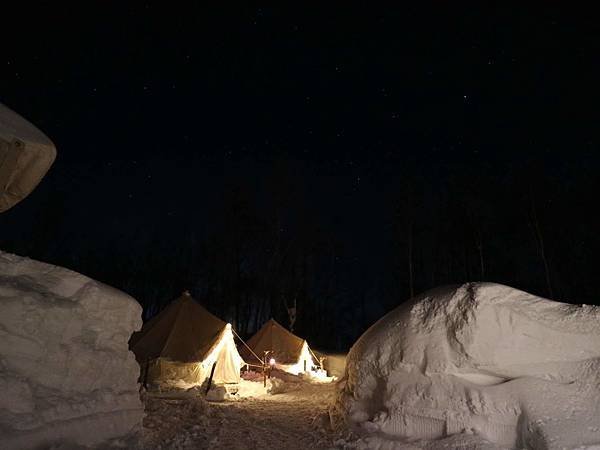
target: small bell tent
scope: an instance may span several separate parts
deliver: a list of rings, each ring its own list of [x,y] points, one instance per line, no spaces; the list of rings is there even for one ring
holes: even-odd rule
[[[258,332],[247,341],[247,345],[249,349],[244,346],[240,346],[240,353],[245,361],[253,361],[257,358],[248,350],[251,349],[258,357],[263,358],[266,352],[270,352],[268,358],[273,358],[277,368],[296,375],[301,373],[313,371],[313,368],[317,363],[306,341],[290,332],[273,319],[269,319]]]
[[[157,383],[180,380],[192,384],[201,384],[210,374],[214,363],[216,363],[212,381],[218,384],[240,383],[240,369],[244,363],[237,350],[230,324],[226,323],[212,314],[194,300],[187,291],[165,309],[145,324],[140,331],[132,335],[129,344],[142,368],[142,376],[149,382]]]

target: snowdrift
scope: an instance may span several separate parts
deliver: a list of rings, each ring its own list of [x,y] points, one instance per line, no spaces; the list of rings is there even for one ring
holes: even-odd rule
[[[139,430],[143,416],[143,407],[139,398],[137,381],[139,369],[133,354],[129,352],[127,343],[131,333],[141,327],[141,308],[134,299],[121,292],[72,271],[6,253],[0,252],[0,441],[3,449],[23,449],[50,445],[54,442],[69,442],[81,445],[92,445]]]
[[[373,446],[385,448],[382,443],[433,440],[452,435],[477,436],[486,441],[505,447],[550,448],[572,448],[600,443],[600,307],[564,304],[540,298],[509,287],[490,283],[470,283],[457,287],[444,287],[427,292],[392,311],[371,327],[355,344],[348,355],[345,381],[340,390],[334,415],[343,418]]]

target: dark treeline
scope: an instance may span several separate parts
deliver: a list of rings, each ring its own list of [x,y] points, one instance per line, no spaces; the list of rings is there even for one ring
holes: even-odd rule
[[[428,166],[426,171],[413,166],[384,183],[375,175],[365,177],[357,187],[355,173],[336,176],[291,159],[283,159],[247,173],[233,171],[225,176],[226,182],[207,192],[191,175],[181,186],[198,201],[186,200],[184,209],[175,209],[169,226],[155,226],[153,218],[157,208],[152,200],[147,208],[128,214],[117,208],[117,214],[99,204],[88,205],[76,188],[105,175],[82,175],[80,168],[67,176],[68,169],[60,166],[30,204],[2,218],[1,249],[72,268],[130,293],[143,305],[145,319],[155,315],[186,288],[216,314],[232,323],[241,335],[248,336],[271,316],[323,349],[345,349],[381,315],[416,293],[438,285],[484,280],[503,283],[555,300],[598,304],[596,259],[600,245],[595,211],[599,180],[585,158],[572,163],[547,164],[542,172],[530,159],[516,165],[484,164],[477,166],[455,163]],[[113,183],[126,182],[128,170],[112,167]],[[95,213],[95,232],[80,217]],[[161,214],[171,214],[167,206],[161,205]]]

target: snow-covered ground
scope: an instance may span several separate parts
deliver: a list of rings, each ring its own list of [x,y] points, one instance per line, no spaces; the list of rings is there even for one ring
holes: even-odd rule
[[[446,449],[479,450],[502,450],[506,448],[494,444],[470,432],[463,433],[442,439],[407,442],[401,439],[395,440],[379,436],[362,436],[347,429],[332,430],[329,413],[339,387],[336,383],[313,383],[287,377],[287,382],[276,379],[268,380],[266,390],[261,380],[251,381],[242,380],[240,394],[237,400],[231,399],[220,402],[207,402],[202,388],[164,392],[152,392],[144,395],[146,410],[143,435],[139,435],[128,441],[114,441],[109,450],[125,447],[136,450],[217,449],[317,449],[437,450]]]
[[[333,436],[328,431],[328,408],[334,397],[335,383],[316,383],[297,379],[296,381],[272,379],[265,390],[261,380],[252,381],[242,380],[238,400],[231,399],[220,402],[207,402],[201,390],[156,393],[152,391],[145,396],[146,412],[143,441],[137,444],[143,449],[255,449],[259,448],[288,449],[333,448]]]

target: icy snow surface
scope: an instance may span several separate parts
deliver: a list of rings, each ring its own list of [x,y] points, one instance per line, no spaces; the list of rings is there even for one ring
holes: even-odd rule
[[[2,449],[23,449],[69,443],[76,445],[96,445],[109,439],[140,431],[144,408],[139,398],[137,381],[139,369],[133,354],[128,351],[128,340],[133,331],[141,328],[141,308],[135,300],[123,293],[67,269],[0,252],[0,440]]]
[[[429,291],[392,311],[370,328],[355,344],[348,355],[346,378],[340,389],[333,418],[344,419],[361,438],[354,446],[364,448],[593,448],[600,444],[600,307],[564,304],[540,298],[509,287],[490,283],[470,283],[461,286],[447,287]]]

